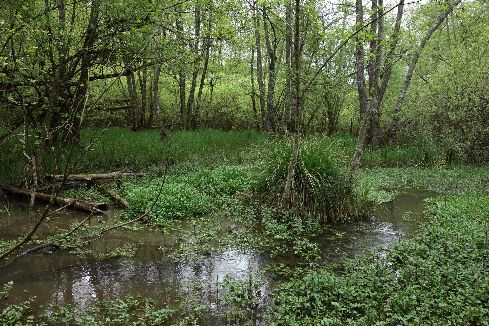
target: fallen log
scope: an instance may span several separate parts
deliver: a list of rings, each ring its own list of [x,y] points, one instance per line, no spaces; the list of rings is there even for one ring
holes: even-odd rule
[[[115,202],[120,206],[125,208],[129,208],[129,204],[127,200],[119,195],[119,194],[110,188],[104,183],[102,182],[97,183],[97,184],[99,188],[103,193],[107,195]]]
[[[117,178],[130,176],[135,177],[142,177],[146,175],[145,173],[130,173],[114,172],[103,174],[73,174],[67,176],[66,181],[73,181],[90,182],[100,180],[108,180],[117,179]],[[64,181],[64,175],[46,175],[46,179],[53,181]]]
[[[49,248],[53,250],[58,250],[62,249],[62,246],[56,243],[47,243],[39,245],[38,245],[25,251],[18,256],[22,256],[27,255],[37,252],[46,248]]]
[[[64,206],[86,212],[93,213],[101,214],[105,214],[108,209],[108,205],[104,203],[91,202],[72,198],[67,198],[55,196],[54,203],[60,206]],[[8,187],[0,187],[4,192],[16,195],[30,198],[32,193],[23,189],[14,188]],[[48,194],[38,192],[34,192],[35,198],[42,201],[49,202],[52,196]]]

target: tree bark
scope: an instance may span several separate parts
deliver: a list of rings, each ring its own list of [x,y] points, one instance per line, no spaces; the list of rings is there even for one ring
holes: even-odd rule
[[[199,69],[201,59],[199,51],[199,42],[201,27],[201,10],[198,4],[195,9],[194,35],[194,42],[191,47],[194,58],[194,63],[191,84],[187,101],[186,115],[186,119],[187,125],[184,127],[188,129],[192,127],[192,122],[194,113],[195,91],[196,88]]]
[[[256,48],[252,47],[252,50],[250,62],[250,74],[251,90],[250,97],[251,95],[252,106],[252,110],[254,118],[255,124],[255,128],[256,130],[260,130],[260,121],[258,117],[256,98],[256,91],[255,84],[254,69],[255,71],[254,65],[255,49]]]
[[[368,102],[368,96],[366,88],[365,79],[364,47],[359,35],[357,35],[356,40],[355,51],[356,73],[356,80],[357,88],[359,96],[360,118],[362,119],[367,110]],[[363,5],[362,0],[356,0],[356,29],[363,27]]]
[[[180,62],[179,65],[180,65],[178,75],[179,96],[180,118],[181,128],[185,128],[187,124],[186,117],[186,74],[184,62]],[[180,20],[179,13],[176,20],[176,28],[179,36],[183,34],[183,27]]]
[[[299,122],[301,101],[300,96],[300,50],[300,0],[295,0],[294,25],[294,34],[292,60],[292,88],[294,92],[293,124],[292,132],[294,133],[294,146],[291,158],[289,162],[286,184],[285,184],[283,196],[283,203],[287,205],[291,203],[291,192],[300,149]]]
[[[80,139],[80,133],[82,120],[81,115],[85,107],[87,95],[89,78],[89,73],[92,63],[92,53],[91,51],[97,38],[97,34],[100,10],[101,0],[93,0],[91,6],[89,21],[85,34],[85,38],[82,52],[83,52],[80,65],[80,76],[71,114],[73,119],[72,132],[67,139],[78,142]]]
[[[263,8],[263,21],[265,40],[266,47],[267,51],[268,65],[267,104],[266,118],[267,126],[267,130],[274,132],[276,131],[276,116],[274,98],[275,89],[276,69],[276,63],[277,59],[276,52],[276,41],[275,37],[272,43],[271,39],[270,32],[267,20],[267,9],[265,5]]]
[[[292,102],[291,79],[291,65],[292,43],[292,5],[291,0],[287,0],[286,5],[286,17],[285,40],[285,57],[286,75],[285,88],[284,111],[284,121],[285,129],[291,129],[292,127],[291,116],[292,118]]]
[[[138,123],[138,119],[137,115],[139,110],[139,102],[136,85],[135,77],[133,71],[126,76],[128,87],[128,91],[131,102],[131,106],[128,112],[128,123],[133,131],[137,130],[139,126]]]
[[[259,18],[257,4],[256,0],[253,3],[253,12],[254,28],[255,40],[256,52],[257,74],[257,78],[259,95],[259,99],[261,118],[261,123],[262,129],[266,130],[266,115],[265,94],[265,90],[263,78],[263,68],[261,42],[261,38]]]
[[[194,128],[198,128],[200,123],[200,117],[203,101],[203,89],[205,84],[205,80],[207,76],[207,73],[210,56],[211,41],[209,37],[205,43],[204,65],[203,66],[200,82],[197,98],[197,106],[194,115],[194,119],[193,126]]]
[[[106,184],[102,182],[101,182],[97,184],[99,185],[98,186],[101,191],[102,192],[107,195],[116,203],[121,207],[126,208],[130,207],[128,201],[113,190]]]
[[[151,126],[153,123],[155,117],[156,119],[156,123],[160,131],[160,139],[163,140],[166,138],[166,134],[164,118],[163,113],[161,110],[159,92],[159,82],[161,71],[161,63],[155,66],[153,75],[152,88],[152,111],[150,122]]]

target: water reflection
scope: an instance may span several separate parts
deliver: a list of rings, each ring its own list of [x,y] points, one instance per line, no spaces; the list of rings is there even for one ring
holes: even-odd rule
[[[256,251],[227,250],[198,260],[176,263],[171,261],[158,250],[158,246],[166,244],[167,239],[156,233],[149,235],[147,229],[127,235],[116,235],[97,244],[103,248],[112,248],[131,241],[138,245],[138,252],[135,258],[100,261],[93,259],[83,259],[64,253],[57,253],[49,255],[38,254],[20,258],[14,263],[0,270],[0,285],[9,281],[15,282],[11,298],[15,303],[36,295],[36,302],[43,306],[52,308],[64,304],[71,304],[83,311],[96,301],[128,295],[140,295],[154,299],[158,302],[171,304],[178,300],[185,291],[197,290],[201,300],[213,310],[220,298],[219,286],[227,275],[243,281],[251,275],[258,275],[258,271],[273,261],[263,253]],[[394,202],[378,207],[374,221],[331,227],[316,239],[322,253],[324,263],[336,262],[348,257],[352,257],[370,248],[385,247],[401,238],[414,233],[417,227],[415,216],[421,216],[423,208],[423,199],[432,196],[432,193],[410,191],[399,195]],[[11,207],[11,215],[0,217],[0,239],[9,239],[17,236],[31,220],[24,207],[16,210]],[[262,274],[257,280],[264,299],[268,296],[273,285],[271,280]],[[70,212],[69,224],[81,217]],[[61,223],[67,224],[66,219],[59,219]],[[192,290],[188,288],[196,285]]]

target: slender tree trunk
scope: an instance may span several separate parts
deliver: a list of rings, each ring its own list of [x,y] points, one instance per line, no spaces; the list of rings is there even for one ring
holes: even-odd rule
[[[205,46],[204,63],[198,92],[197,101],[197,106],[194,115],[194,128],[198,128],[200,123],[200,117],[203,101],[203,89],[205,84],[205,80],[207,76],[207,73],[210,55],[211,41],[212,40],[208,39],[207,38]]]
[[[300,0],[295,0],[294,25],[294,34],[292,60],[292,78],[291,82],[294,95],[293,120],[294,145],[292,154],[289,163],[287,177],[283,195],[283,203],[289,206],[293,199],[291,196],[292,192],[293,183],[300,147],[299,119],[300,117],[301,97],[300,86],[300,52],[301,54],[300,45]]]
[[[293,26],[292,17],[292,5],[291,0],[287,0],[286,5],[286,15],[285,38],[285,57],[286,75],[285,88],[284,111],[284,119],[285,129],[292,129],[292,111],[292,102],[291,79],[291,64],[292,42],[292,24]]]
[[[266,118],[268,131],[276,132],[276,112],[274,100],[275,86],[276,63],[277,59],[276,54],[276,43],[275,39],[272,46],[269,27],[267,21],[267,11],[266,7],[263,7],[263,13],[264,31],[268,62],[268,73],[267,106],[267,120]]]
[[[141,74],[141,70],[138,71],[138,77],[140,86],[141,102],[141,106],[139,116],[139,121],[138,125],[142,128],[144,128],[146,123],[146,114],[148,94],[147,91],[147,76],[148,78],[147,70],[148,69],[144,68]]]
[[[149,118],[148,125],[152,126],[156,117],[156,124],[161,127],[162,123],[161,124],[162,119],[160,109],[161,111],[160,104],[160,82],[161,68],[161,64],[157,64],[154,68],[153,75],[153,79],[151,83],[152,84],[151,89],[151,112]]]
[[[368,104],[368,96],[366,88],[365,79],[364,47],[362,42],[357,35],[356,40],[355,56],[356,66],[356,80],[357,88],[359,96],[360,118],[361,121],[365,113],[366,113]],[[362,0],[356,0],[356,27],[357,29],[363,26],[363,5]]]
[[[187,126],[186,113],[186,79],[185,62],[179,62],[180,68],[178,74],[179,99],[180,116],[180,120],[181,128],[183,129]],[[183,35],[183,27],[181,23],[179,14],[177,14],[176,25],[176,29],[179,35]]]
[[[259,18],[257,5],[257,1],[255,0],[253,4],[253,12],[255,41],[256,51],[257,73],[257,77],[259,96],[259,100],[261,117],[261,121],[262,129],[266,130],[266,119],[265,90],[263,78],[263,70],[261,42],[261,38]]]
[[[194,57],[194,64],[191,83],[187,102],[186,121],[187,122],[186,129],[191,128],[194,113],[195,91],[197,83],[200,61],[201,60],[199,52],[199,42],[201,26],[201,12],[200,7],[198,4],[195,9],[195,21],[194,30],[195,28],[194,36],[195,40],[192,46],[192,50]]]
[[[134,131],[138,129],[138,119],[137,114],[139,111],[139,103],[134,72],[131,70],[126,77],[128,86],[128,91],[131,103],[130,107],[128,111],[128,123],[132,130]]]
[[[250,64],[250,71],[251,93],[250,93],[252,104],[252,108],[255,124],[255,128],[256,130],[260,130],[260,121],[258,117],[257,107],[256,102],[256,89],[255,84],[254,69],[255,71],[254,65],[255,49],[253,46],[252,49]]]
[[[89,21],[85,34],[85,38],[83,48],[83,53],[81,58],[80,75],[77,91],[74,100],[72,112],[73,122],[73,131],[69,138],[74,141],[80,141],[80,132],[82,120],[80,116],[85,107],[88,88],[89,76],[89,70],[92,64],[92,57],[91,50],[95,43],[97,37],[97,33],[100,9],[101,4],[101,0],[93,0],[91,6]]]
[[[446,11],[439,15],[437,19],[431,27],[427,32],[420,42],[412,58],[405,76],[399,96],[396,103],[393,119],[389,129],[388,135],[389,139],[388,142],[392,144],[397,136],[399,125],[399,115],[411,81],[418,61],[422,53],[422,52],[430,38],[443,22],[449,15],[457,5],[461,3],[461,0],[453,0],[449,7]]]

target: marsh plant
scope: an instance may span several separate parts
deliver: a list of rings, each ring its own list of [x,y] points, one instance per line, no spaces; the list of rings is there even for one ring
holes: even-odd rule
[[[355,215],[356,201],[353,190],[353,185],[347,177],[347,173],[332,160],[329,153],[314,143],[305,144],[300,150],[292,184],[292,204],[299,210],[314,216],[322,223],[336,223],[348,221]],[[256,188],[259,194],[267,194],[271,196],[271,200],[276,203],[280,202],[287,178],[289,164],[292,153],[292,147],[288,141],[277,145],[267,158],[265,162],[262,177]]]

